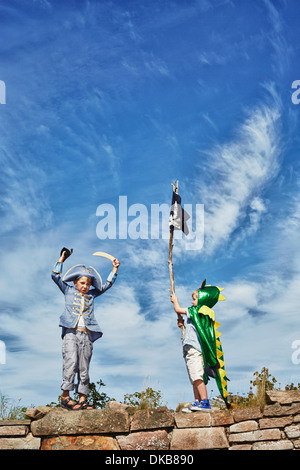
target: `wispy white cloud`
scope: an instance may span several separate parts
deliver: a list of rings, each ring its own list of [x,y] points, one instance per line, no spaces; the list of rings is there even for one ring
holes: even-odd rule
[[[210,65],[214,64],[215,65],[223,65],[226,63],[227,59],[228,58],[219,54],[214,51],[210,51],[208,52],[201,52],[199,55],[199,61],[201,64]]]
[[[272,28],[266,35],[273,49],[273,68],[276,74],[280,74],[280,76],[284,76],[287,70],[289,70],[292,57],[294,53],[294,48],[292,44],[287,41],[285,33],[285,26],[284,21],[282,16],[280,12],[280,6],[281,6],[270,0],[263,0]]]
[[[230,368],[233,381],[239,380],[241,362],[245,367],[244,382],[249,369],[249,381],[254,371],[266,366],[271,372],[282,384],[297,383],[299,374],[299,366],[292,361],[292,345],[294,341],[300,339],[299,320],[300,262],[300,258],[297,243],[300,225],[300,214],[299,195],[292,197],[284,213],[279,214],[273,221],[263,242],[264,250],[260,258],[254,261],[248,273],[243,275],[236,274],[231,281],[222,283],[223,291],[226,301],[218,304],[216,308],[217,318],[221,325],[220,329],[223,334],[226,357],[230,376]]]
[[[259,275],[259,281],[250,281],[246,279],[236,280],[229,283],[223,283],[226,301],[216,307],[217,318],[221,325],[220,330],[222,334],[221,339],[225,353],[225,359],[227,363],[228,375],[234,383],[230,386],[236,387],[236,382],[240,377],[240,369],[243,364],[243,379],[249,381],[255,370],[260,371],[262,367],[268,367],[274,376],[285,384],[297,381],[298,373],[298,366],[292,362],[292,344],[294,340],[299,339],[298,320],[298,301],[294,293],[299,291],[300,279],[300,271],[291,280],[284,280],[280,271],[274,274],[265,272],[263,280]]]
[[[152,58],[147,59],[145,62],[145,67],[152,73],[156,75],[157,74],[164,76],[168,76],[169,74],[168,68],[166,64],[160,59],[156,59],[152,57]]]
[[[52,211],[51,211],[48,198],[45,193],[44,188],[46,181],[46,175],[44,171],[33,164],[21,155],[16,155],[8,151],[1,150],[1,162],[2,166],[1,175],[1,196],[0,207],[2,215],[2,221],[0,231],[3,234],[15,231],[22,230],[24,235],[27,231],[43,229],[49,227],[52,219]]]
[[[234,232],[245,220],[250,208],[250,224],[248,228],[251,232],[258,227],[259,216],[265,211],[265,204],[263,200],[263,194],[264,190],[276,175],[280,167],[280,162],[282,145],[281,138],[280,107],[275,105],[271,106],[262,104],[249,113],[248,117],[238,128],[234,139],[228,143],[215,146],[207,155],[208,164],[199,168],[204,176],[201,179],[199,191],[199,200],[205,204],[205,249],[206,253],[212,253],[223,244],[228,242]]]

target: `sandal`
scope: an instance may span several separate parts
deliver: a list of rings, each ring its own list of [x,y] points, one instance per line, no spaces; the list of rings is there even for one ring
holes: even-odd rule
[[[78,402],[69,397],[65,399],[61,399],[61,407],[66,409],[73,410],[81,409],[81,407],[77,408],[74,407],[79,404],[78,403]],[[70,401],[74,403],[70,404],[69,403]]]
[[[80,409],[93,409],[95,408],[91,405],[87,405],[89,404],[84,400],[85,401],[82,401],[78,403],[80,406],[79,410]]]

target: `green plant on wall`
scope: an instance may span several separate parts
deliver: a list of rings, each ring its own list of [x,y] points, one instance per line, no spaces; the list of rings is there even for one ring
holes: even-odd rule
[[[162,405],[161,398],[162,400],[161,392],[153,390],[151,387],[147,387],[146,389],[141,392],[136,392],[132,394],[128,394],[124,395],[124,403],[128,405],[137,409],[141,409],[156,408]]]

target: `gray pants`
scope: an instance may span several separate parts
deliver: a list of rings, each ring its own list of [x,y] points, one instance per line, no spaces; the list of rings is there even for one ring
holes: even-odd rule
[[[93,349],[93,343],[90,341],[88,333],[74,329],[67,329],[62,343],[63,367],[63,380],[61,386],[62,390],[74,390],[74,383],[75,375],[78,374],[78,383],[76,389],[77,392],[81,394],[88,395],[89,391],[89,366]]]

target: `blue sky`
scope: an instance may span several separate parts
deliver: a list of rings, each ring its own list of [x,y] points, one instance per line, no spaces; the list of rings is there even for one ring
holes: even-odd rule
[[[92,256],[95,251],[106,251],[121,260],[118,279],[112,289],[97,300],[96,316],[104,331],[103,338],[95,343],[91,369],[91,381],[104,380],[106,394],[121,401],[125,394],[141,391],[146,385],[160,390],[169,408],[193,398],[181,352],[180,332],[169,296],[168,239],[150,237],[151,204],[171,204],[172,183],[178,177],[181,199],[192,206],[194,224],[196,205],[204,206],[204,244],[200,236],[189,250],[186,239],[175,240],[173,256],[176,293],[182,306],[191,306],[191,294],[206,277],[208,283],[224,287],[225,301],[216,305],[215,313],[220,326],[230,393],[247,393],[254,372],[266,366],[282,385],[299,382],[299,363],[291,358],[300,336],[299,315],[300,270],[299,241],[300,212],[299,175],[299,105],[292,103],[292,82],[299,79],[299,2],[294,0],[262,1],[209,0],[71,1],[0,1],[0,79],[5,83],[6,103],[0,105],[0,149],[1,167],[0,205],[1,223],[0,338],[6,345],[6,364],[0,364],[0,392],[28,404],[42,405],[58,398],[61,378],[61,342],[58,320],[63,308],[63,297],[51,279],[51,270],[63,246],[73,247],[74,253],[63,269],[82,262],[96,267],[104,280],[111,269],[110,261]],[[111,205],[119,218],[119,197],[127,197],[127,224],[136,221],[135,208],[148,210],[149,232],[141,232],[141,237],[120,239],[118,222],[115,239],[100,239],[96,229],[102,219],[97,213],[98,206]],[[212,380],[208,385],[209,395],[218,393]]]

